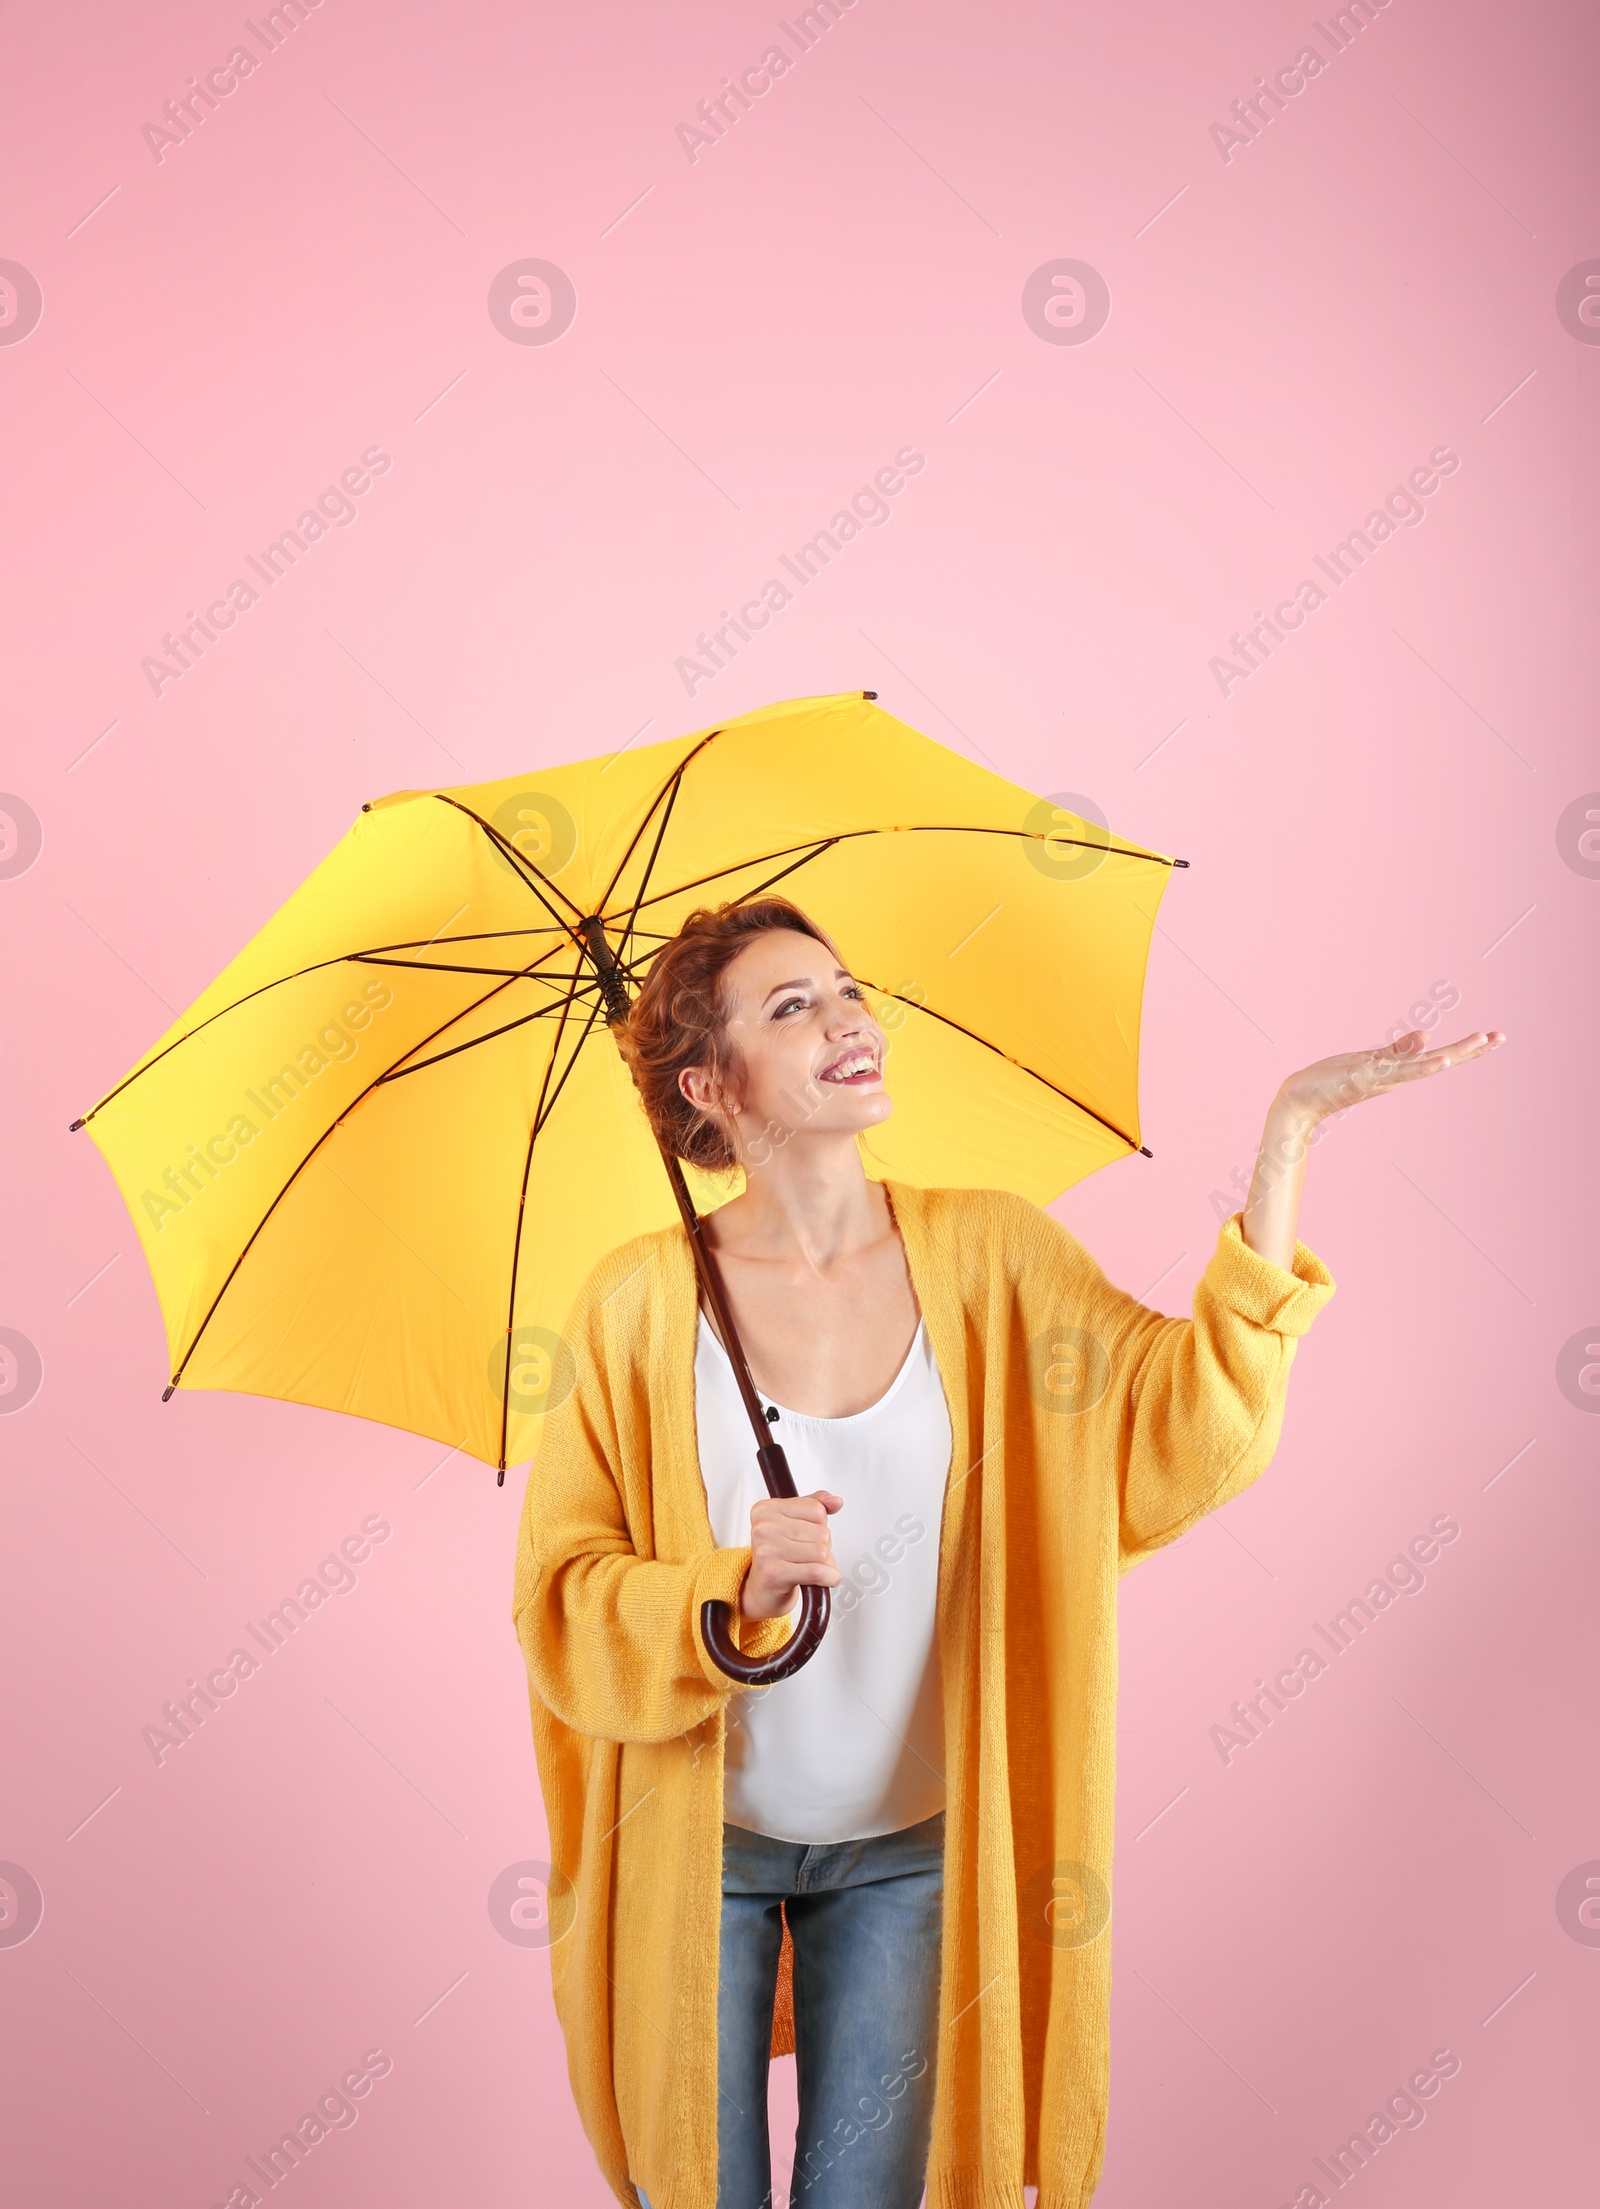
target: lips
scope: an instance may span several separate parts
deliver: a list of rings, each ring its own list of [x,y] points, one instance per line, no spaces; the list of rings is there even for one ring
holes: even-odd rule
[[[879,1078],[879,1069],[875,1053],[868,1050],[856,1050],[843,1055],[819,1075],[818,1079],[836,1086],[862,1086]]]

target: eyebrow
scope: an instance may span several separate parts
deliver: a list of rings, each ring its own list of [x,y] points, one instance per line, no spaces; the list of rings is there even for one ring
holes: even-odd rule
[[[763,1005],[781,991],[801,987],[811,986],[811,977],[801,977],[778,985],[767,993],[763,1001]],[[840,967],[835,969],[835,980],[841,977],[850,978],[848,970]]]

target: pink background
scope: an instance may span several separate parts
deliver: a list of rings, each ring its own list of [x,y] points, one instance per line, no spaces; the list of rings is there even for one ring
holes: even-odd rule
[[[153,159],[142,126],[247,36],[237,10],[170,0],[158,10],[10,11],[1,250],[42,285],[41,323],[0,358],[9,414],[10,630],[5,788],[43,822],[42,855],[0,886],[6,953],[4,1323],[38,1347],[43,1387],[1,1424],[5,1803],[0,1852],[40,1885],[44,1922],[0,1957],[8,2159],[31,2203],[211,2204],[370,2047],[394,2066],[292,2180],[305,2204],[605,2200],[574,2110],[542,1952],[500,1938],[485,1906],[492,1881],[546,1842],[509,1590],[520,1483],[390,1431],[263,1400],[162,1392],[159,1314],[124,1207],[89,1139],[66,1132],[333,846],[367,797],[585,756],[792,696],[868,686],[892,712],[1040,792],[1088,795],[1120,831],[1192,860],[1166,898],[1145,1007],[1144,1160],[1106,1171],[1055,1207],[1119,1283],[1182,1313],[1277,1082],[1309,1058],[1378,1042],[1436,982],[1460,993],[1441,1033],[1507,1028],[1497,1057],[1346,1118],[1315,1154],[1302,1226],[1340,1290],[1300,1353],[1280,1455],[1256,1488],[1125,1585],[1112,2105],[1102,2202],[1274,2209],[1436,2049],[1463,2066],[1359,2181],[1372,2204],[1553,2199],[1592,2170],[1599,1956],[1557,1888],[1600,1854],[1594,1739],[1595,1405],[1556,1379],[1563,1344],[1600,1337],[1592,1163],[1594,876],[1558,819],[1595,787],[1592,652],[1600,353],[1555,311],[1559,280],[1599,250],[1591,11],[1393,0],[1257,139],[1223,160],[1210,127],[1316,34],[1292,7],[999,10],[861,0],[693,164],[676,127],[781,35],[760,8],[454,9],[325,0],[186,142]],[[372,1512],[394,1529],[343,1596],[158,1770],[139,1731]],[[906,443],[927,467],[825,575],[691,701],[673,663]],[[393,456],[357,511],[158,700],[140,662],[372,444]],[[1208,1732],[1442,1512],[1461,1535],[1333,1671],[1225,1769]],[[1442,444],[1461,466],[1269,662],[1223,697],[1207,662]],[[1029,274],[1059,257],[1089,262],[1111,287],[1110,322],[1086,345],[1043,343],[1019,305]],[[578,314],[553,345],[508,343],[485,306],[496,272],[532,256],[568,273]]]

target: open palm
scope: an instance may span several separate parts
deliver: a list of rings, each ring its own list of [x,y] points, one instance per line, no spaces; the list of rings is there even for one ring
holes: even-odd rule
[[[1319,1061],[1286,1078],[1279,1097],[1288,1109],[1317,1120],[1359,1102],[1479,1057],[1505,1041],[1504,1031],[1477,1031],[1453,1043],[1428,1049],[1426,1032],[1418,1029],[1375,1049],[1334,1055]]]

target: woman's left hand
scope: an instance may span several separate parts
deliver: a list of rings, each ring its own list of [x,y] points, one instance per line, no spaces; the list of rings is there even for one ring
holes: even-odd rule
[[[1451,1044],[1428,1049],[1425,1030],[1413,1030],[1393,1043],[1370,1050],[1333,1055],[1298,1071],[1283,1082],[1270,1110],[1248,1196],[1241,1217],[1241,1236],[1249,1248],[1285,1270],[1292,1270],[1302,1186],[1315,1127],[1328,1116],[1413,1081],[1425,1079],[1490,1052],[1506,1040],[1504,1031],[1478,1031]]]
[[[1454,1043],[1428,1049],[1426,1032],[1419,1028],[1377,1049],[1335,1055],[1317,1062],[1286,1078],[1277,1096],[1283,1119],[1303,1119],[1308,1128],[1328,1115],[1412,1081],[1424,1079],[1491,1051],[1506,1039],[1503,1031],[1478,1031]]]

